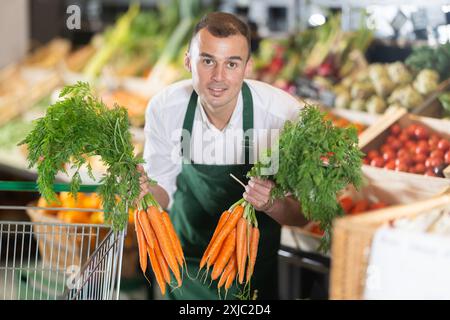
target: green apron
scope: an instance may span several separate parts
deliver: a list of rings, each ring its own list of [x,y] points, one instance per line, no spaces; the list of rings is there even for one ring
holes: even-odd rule
[[[230,177],[230,172],[243,181],[247,181],[245,176],[251,167],[249,163],[249,153],[250,143],[247,136],[244,144],[245,164],[227,165],[214,165],[194,164],[190,157],[190,147],[183,151],[183,158],[189,161],[183,161],[181,172],[176,179],[177,190],[174,195],[174,201],[170,211],[172,221],[182,244],[188,266],[188,270],[191,277],[196,277],[198,272],[200,260],[212,236],[221,214],[235,202],[241,198],[244,191],[241,185]],[[277,257],[280,241],[280,225],[264,213],[257,212],[260,235],[259,249],[251,284],[251,291],[258,290],[257,299],[278,299],[278,286]],[[210,285],[210,277],[204,282],[200,281],[201,275],[195,281],[184,275],[183,286],[168,293],[168,299],[199,299],[206,300],[219,299],[216,280]],[[248,85],[244,82],[242,89],[243,101],[243,132],[253,128],[253,105],[251,93]],[[183,128],[192,135],[192,130],[197,102],[197,94],[193,90],[188,106],[184,121]],[[241,291],[243,286],[237,286],[235,281],[227,295],[227,299],[236,299],[235,295]],[[223,289],[220,297],[225,298]]]

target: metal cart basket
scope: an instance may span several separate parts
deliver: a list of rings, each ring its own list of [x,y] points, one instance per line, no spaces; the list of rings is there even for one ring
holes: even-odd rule
[[[2,210],[27,210],[32,222],[0,221],[0,300],[14,300],[18,299],[33,300],[104,300],[119,299],[121,269],[124,240],[126,231],[115,232],[108,225],[92,224],[80,224],[62,223],[55,218],[37,219],[37,214],[43,210],[100,211],[100,210],[76,208],[43,208],[31,206],[8,206],[0,205],[0,215]],[[37,191],[36,184],[31,182],[12,182],[0,181],[0,191]],[[69,184],[54,184],[55,192],[69,191]],[[94,192],[98,185],[82,185],[79,192]]]

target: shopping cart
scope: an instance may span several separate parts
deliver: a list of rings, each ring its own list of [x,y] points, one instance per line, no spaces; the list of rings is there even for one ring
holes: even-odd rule
[[[119,299],[120,283],[124,240],[126,233],[126,227],[123,231],[115,232],[108,225],[91,224],[73,224],[61,223],[55,218],[38,218],[40,210],[100,211],[100,210],[76,208],[44,208],[33,206],[10,206],[0,205],[0,210],[27,210],[32,222],[0,221],[0,300],[14,300],[18,299],[35,300],[104,300]],[[32,182],[20,182],[0,181],[0,191],[37,191],[36,184]],[[79,191],[87,193],[96,191],[97,185],[82,185]],[[69,191],[69,184],[54,184],[54,192]]]

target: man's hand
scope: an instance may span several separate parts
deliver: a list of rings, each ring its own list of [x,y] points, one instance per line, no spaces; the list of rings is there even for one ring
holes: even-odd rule
[[[273,201],[270,196],[272,188],[276,185],[272,180],[263,180],[258,178],[252,177],[248,183],[245,189],[246,190],[243,195],[243,198],[251,204],[252,204],[254,208],[258,211],[267,212],[271,209],[273,205]]]
[[[149,180],[144,168],[142,165],[138,165],[137,168],[137,169],[140,173],[140,178],[139,178],[141,190],[140,194],[137,201],[139,203],[145,195],[151,192]]]
[[[141,191],[136,204],[140,203],[142,199],[146,194],[151,193],[155,199],[162,207],[162,208],[167,209],[169,202],[169,196],[165,189],[159,185],[150,183],[150,180],[142,165],[137,165],[137,169],[140,173],[140,179],[139,177]]]

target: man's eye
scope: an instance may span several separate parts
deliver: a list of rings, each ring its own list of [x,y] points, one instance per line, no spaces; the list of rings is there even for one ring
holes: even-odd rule
[[[228,65],[229,68],[233,69],[237,67],[237,63],[233,62],[229,62]]]
[[[203,63],[206,65],[212,65],[213,64],[213,60],[211,59],[205,58],[207,59],[203,59]]]

